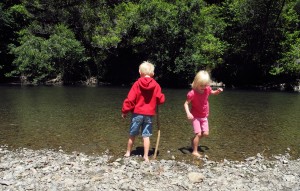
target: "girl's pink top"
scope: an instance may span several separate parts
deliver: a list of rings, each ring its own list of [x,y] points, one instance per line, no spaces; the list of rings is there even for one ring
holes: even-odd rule
[[[211,87],[209,86],[207,86],[202,93],[201,93],[196,90],[192,89],[192,90],[188,92],[187,96],[187,100],[191,102],[191,111],[192,115],[196,118],[203,118],[208,117],[209,113],[209,105],[208,98],[212,91]]]

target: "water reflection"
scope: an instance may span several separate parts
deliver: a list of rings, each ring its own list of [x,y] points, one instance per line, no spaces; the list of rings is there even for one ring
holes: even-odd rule
[[[121,105],[129,89],[125,88],[99,87],[2,87],[0,89],[1,94],[0,103],[0,144],[7,144],[13,148],[24,147],[35,149],[44,148],[59,149],[60,147],[67,152],[77,151],[89,154],[100,154],[107,150],[119,158],[125,153],[128,133],[129,119],[123,120],[120,115]],[[200,142],[200,149],[213,160],[221,160],[225,158],[235,160],[242,160],[246,157],[261,153],[266,156],[285,153],[287,147],[291,149],[290,153],[295,157],[300,157],[300,131],[299,127],[300,117],[300,95],[296,93],[225,90],[220,96],[210,96],[211,113],[209,118],[210,126],[210,136]],[[183,107],[187,89],[164,89],[167,100],[164,105],[159,108],[161,135],[158,158],[192,161],[189,138],[193,137],[191,123],[187,120]],[[142,144],[141,138],[136,140],[134,154],[142,154]],[[154,152],[157,131],[154,128],[154,135],[151,139]]]

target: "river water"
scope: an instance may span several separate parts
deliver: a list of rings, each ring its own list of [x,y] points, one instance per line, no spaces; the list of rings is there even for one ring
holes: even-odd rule
[[[98,155],[106,151],[116,157],[122,157],[126,149],[130,117],[125,120],[121,118],[121,107],[130,87],[36,87],[0,86],[0,144],[15,148],[23,147],[33,149],[61,149],[67,152],[75,151]],[[295,158],[300,158],[300,93],[275,92],[225,89],[223,93],[217,96],[210,96],[210,114],[209,118],[210,132],[209,137],[201,140],[199,146],[202,152],[212,160],[221,160],[225,158],[231,160],[241,160],[259,153],[267,157],[288,152]],[[151,139],[151,149],[150,154],[153,154],[157,135],[157,124],[161,131],[158,159],[173,159],[187,161],[192,161],[190,139],[193,135],[191,124],[187,119],[183,106],[188,89],[162,89],[166,96],[166,103],[159,107],[159,124],[155,119],[154,133]],[[138,137],[134,146],[133,155],[139,155],[143,153],[142,140]]]

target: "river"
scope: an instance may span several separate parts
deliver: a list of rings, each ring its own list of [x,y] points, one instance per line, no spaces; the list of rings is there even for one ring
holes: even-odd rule
[[[107,152],[117,157],[122,157],[126,149],[130,117],[125,120],[121,118],[121,107],[130,87],[52,87],[42,86],[36,87],[0,86],[0,145],[8,145],[11,149],[18,148],[42,149],[44,148],[57,150],[61,149],[67,152],[83,152],[87,154],[96,155]],[[259,153],[267,157],[288,152],[295,158],[300,158],[300,93],[244,90],[231,90],[225,88],[224,92],[217,96],[210,96],[210,114],[209,118],[210,136],[200,141],[200,150],[212,160],[221,160],[225,158],[232,160],[241,160]],[[161,133],[158,156],[159,159],[173,159],[185,161],[192,161],[190,139],[193,135],[191,124],[187,119],[183,106],[188,89],[162,89],[166,96],[166,103],[159,107],[159,124]],[[143,154],[142,139],[138,138],[134,146],[133,155]],[[157,124],[155,119],[154,133],[151,139],[151,155],[154,151],[157,133]]]

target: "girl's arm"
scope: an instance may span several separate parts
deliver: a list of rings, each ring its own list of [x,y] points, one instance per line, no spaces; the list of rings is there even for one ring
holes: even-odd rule
[[[187,116],[187,118],[191,120],[195,118],[194,117],[191,113],[189,107],[189,105],[190,101],[188,100],[186,100],[184,104],[184,106]]]
[[[211,94],[213,95],[217,95],[221,93],[222,91],[223,93],[223,89],[221,88],[216,89],[218,90],[211,90]]]

